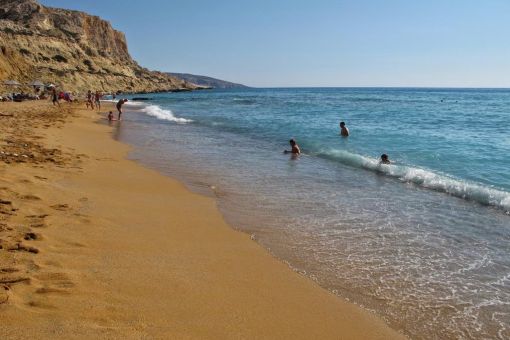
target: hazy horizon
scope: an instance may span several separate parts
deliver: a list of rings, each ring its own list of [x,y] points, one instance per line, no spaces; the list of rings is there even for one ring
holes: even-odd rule
[[[438,88],[510,88],[510,45],[505,42],[510,32],[510,25],[506,16],[510,9],[510,1],[494,0],[489,3],[455,0],[444,3],[438,0],[420,3],[397,0],[379,1],[375,0],[349,1],[322,0],[312,3],[304,1],[240,1],[225,0],[218,4],[200,0],[188,4],[175,1],[149,0],[142,5],[120,1],[78,0],[72,3],[62,0],[40,0],[43,5],[84,11],[101,17],[111,22],[114,28],[126,33],[130,54],[143,66],[155,70],[203,75],[256,87],[415,87]]]

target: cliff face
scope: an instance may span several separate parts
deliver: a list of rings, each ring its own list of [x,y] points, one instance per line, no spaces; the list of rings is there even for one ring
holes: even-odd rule
[[[44,7],[35,0],[0,0],[0,83],[9,78],[24,83],[39,80],[47,83],[52,82],[67,90],[83,92],[89,89],[102,91],[149,92],[185,89],[194,89],[195,85],[160,72],[150,71],[138,65],[129,54],[126,39],[123,33],[113,29],[109,22],[82,12]]]

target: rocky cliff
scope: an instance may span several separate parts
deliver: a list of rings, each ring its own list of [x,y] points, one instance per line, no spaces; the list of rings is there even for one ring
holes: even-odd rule
[[[195,89],[195,85],[161,72],[150,71],[138,65],[129,54],[126,39],[123,33],[113,29],[110,23],[96,16],[92,16],[82,12],[44,7],[35,0],[0,0],[0,84],[9,79],[14,79],[22,83],[28,83],[35,80],[40,80],[46,83],[54,83],[67,90],[83,92],[89,89],[105,91],[142,92],[150,92]]]

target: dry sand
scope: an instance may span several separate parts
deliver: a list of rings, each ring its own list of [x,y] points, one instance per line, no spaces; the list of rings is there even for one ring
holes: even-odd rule
[[[45,102],[0,104],[0,185],[0,339],[72,339],[76,338],[115,339],[179,339],[198,338],[231,339],[397,339],[402,337],[373,315],[333,295],[271,256],[246,234],[232,230],[224,221],[212,199],[190,192],[180,183],[125,159],[130,148],[111,139],[111,128],[95,112],[82,109],[55,109]]]

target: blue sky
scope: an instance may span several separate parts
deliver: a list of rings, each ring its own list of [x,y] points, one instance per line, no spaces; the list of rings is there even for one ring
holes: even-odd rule
[[[40,0],[43,5],[81,10],[100,16],[110,21],[115,28],[126,33],[131,54],[142,66],[163,71],[185,72],[207,75],[254,86],[268,87],[289,86],[409,86],[454,87],[510,87],[510,0],[504,0],[335,0],[250,0],[192,0],[141,0]]]

